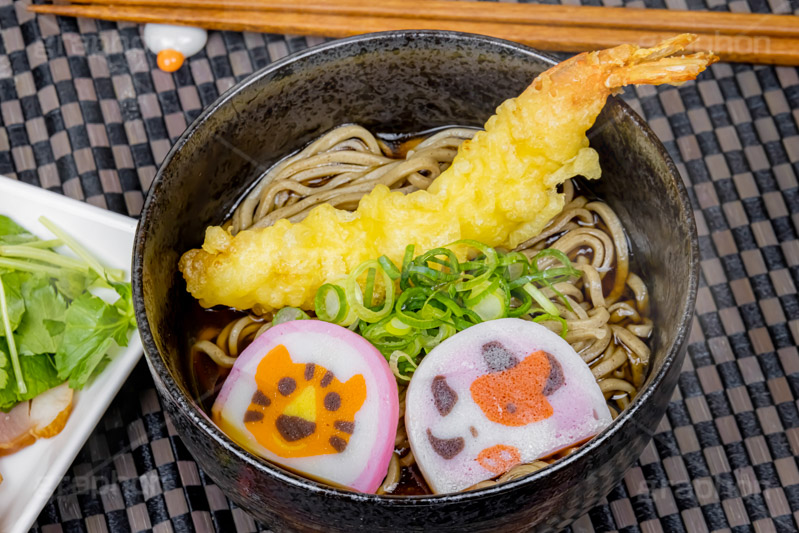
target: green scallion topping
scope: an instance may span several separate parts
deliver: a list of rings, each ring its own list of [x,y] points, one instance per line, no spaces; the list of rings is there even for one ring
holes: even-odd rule
[[[561,251],[552,249],[543,250],[531,259],[519,252],[504,253],[472,240],[461,240],[444,247],[436,248],[414,257],[414,244],[406,247],[401,268],[386,256],[364,262],[346,278],[322,285],[315,296],[315,310],[317,318],[347,327],[361,334],[385,355],[398,380],[408,380],[422,357],[436,346],[456,333],[481,322],[507,317],[520,317],[539,322],[555,321],[561,323],[561,335],[566,336],[566,322],[559,314],[558,307],[542,290],[547,288],[569,309],[569,302],[554,285],[582,276],[582,272],[574,267],[568,257]],[[277,322],[285,310],[281,310],[275,318]],[[470,259],[459,261],[464,254]]]

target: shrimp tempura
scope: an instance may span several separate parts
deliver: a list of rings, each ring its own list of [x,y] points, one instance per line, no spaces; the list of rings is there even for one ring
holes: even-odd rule
[[[519,97],[503,102],[485,125],[485,130],[462,144],[452,164],[428,188],[405,195],[379,185],[361,200],[356,212],[343,211],[326,204],[318,206],[301,222],[278,221],[271,227],[241,231],[235,237],[220,227],[208,227],[203,248],[186,252],[179,263],[189,291],[205,308],[219,304],[245,310],[257,305],[264,312],[288,306],[312,309],[316,291],[322,284],[340,279],[366,260],[386,255],[400,265],[406,245],[414,243],[417,254],[462,239],[473,239],[490,246],[511,248],[539,233],[563,208],[563,196],[555,190],[560,183],[579,174],[591,180],[600,177],[598,155],[590,146],[585,132],[592,126],[611,92],[628,84],[680,83],[691,80],[718,58],[708,52],[674,56],[696,38],[685,33],[649,49],[630,45],[576,55],[541,74]]]

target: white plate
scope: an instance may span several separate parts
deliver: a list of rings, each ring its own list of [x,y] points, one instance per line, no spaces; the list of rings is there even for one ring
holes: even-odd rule
[[[10,533],[24,533],[30,528],[142,354],[142,347],[138,334],[135,330],[129,338],[129,346],[113,352],[113,360],[103,371],[100,379],[94,379],[75,396],[72,413],[63,431],[53,438],[39,440],[32,445],[6,457],[0,457],[0,473],[4,478],[0,486],[0,531]],[[0,214],[8,216],[31,232],[43,238],[54,238],[37,220],[43,214],[74,237],[106,266],[122,269],[129,274],[136,221],[132,219],[35,187],[0,176]],[[61,252],[71,253],[62,248]]]

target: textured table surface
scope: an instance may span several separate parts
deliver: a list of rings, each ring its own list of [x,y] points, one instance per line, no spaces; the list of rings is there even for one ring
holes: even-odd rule
[[[799,280],[799,69],[719,63],[695,82],[678,87],[644,87],[627,91],[625,98],[645,117],[671,153],[685,179],[697,219],[701,252],[701,280],[693,330],[680,382],[659,429],[634,468],[604,502],[574,524],[572,531],[733,531],[799,531],[799,354],[799,300],[796,289]],[[207,48],[172,75],[157,70],[154,56],[143,49],[139,26],[32,15],[24,11],[25,2],[0,1],[0,174],[136,217],[158,165],[174,141],[205,106],[240,79],[272,61],[323,40],[291,36],[211,32]],[[266,529],[235,507],[197,467],[163,413],[147,369],[142,362],[133,373],[39,517],[34,530],[44,533],[64,532],[185,531],[253,531]],[[626,6],[798,13],[799,3],[786,1],[638,0]]]

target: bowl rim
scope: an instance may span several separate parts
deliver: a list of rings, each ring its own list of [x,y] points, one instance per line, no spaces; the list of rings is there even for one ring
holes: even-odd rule
[[[698,236],[692,207],[680,173],[665,148],[643,118],[622,100],[613,98],[656,149],[665,162],[671,178],[667,184],[676,190],[677,203],[689,227],[689,272],[687,297],[678,311],[680,316],[675,337],[665,356],[661,367],[637,397],[608,427],[571,454],[548,467],[522,477],[471,491],[417,496],[368,494],[335,487],[301,476],[248,452],[219,429],[201,409],[182,390],[171,373],[155,343],[144,304],[143,285],[143,252],[148,233],[143,229],[153,220],[150,209],[163,183],[163,171],[198,129],[222,106],[247,87],[301,59],[357,44],[413,38],[441,39],[469,44],[477,41],[553,65],[558,62],[553,58],[525,45],[484,35],[440,30],[398,30],[365,34],[331,41],[293,53],[256,71],[227,90],[201,112],[170,149],[160,166],[147,195],[136,231],[132,267],[133,296],[135,311],[145,355],[155,380],[191,423],[228,452],[255,469],[280,481],[323,496],[392,506],[458,503],[486,498],[512,491],[523,485],[534,483],[563,469],[591,454],[625,426],[636,423],[637,413],[669,372],[678,359],[690,332],[699,279],[699,255]]]

